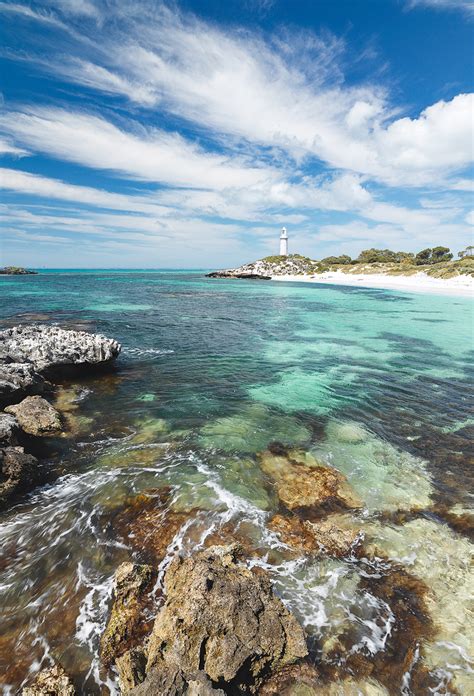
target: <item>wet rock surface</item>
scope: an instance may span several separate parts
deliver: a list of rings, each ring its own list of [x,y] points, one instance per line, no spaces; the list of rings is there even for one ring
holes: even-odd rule
[[[38,460],[30,454],[25,453],[22,447],[17,446],[15,447],[5,447],[0,449],[0,507],[11,497],[17,494],[21,493],[35,485],[39,479],[39,475]]]
[[[63,668],[59,665],[54,666],[40,671],[31,685],[24,688],[21,692],[22,696],[75,696],[76,692],[72,682]]]
[[[18,404],[9,406],[5,408],[6,413],[13,415],[24,432],[34,436],[45,436],[57,434],[61,429],[61,421],[59,413],[42,396],[28,396]]]
[[[106,628],[101,638],[100,650],[102,663],[107,667],[118,657],[131,648],[139,644],[151,627],[144,617],[149,600],[147,595],[151,587],[154,576],[153,569],[147,565],[142,565],[125,562],[118,567],[115,575],[114,598],[110,617]]]
[[[339,558],[358,552],[360,547],[361,533],[356,527],[348,528],[347,522],[344,515],[332,515],[326,519],[315,522],[304,520],[295,515],[287,516],[277,514],[268,522],[268,528],[276,533],[283,542],[300,554],[319,555],[327,555]]]
[[[211,547],[184,559],[177,557],[171,562],[165,577],[166,602],[157,615],[147,647],[146,680],[131,693],[143,694],[206,693],[203,687],[224,688],[226,693],[258,693],[258,688],[268,676],[306,656],[308,651],[303,630],[294,617],[273,593],[268,576],[264,570],[251,569],[240,563],[239,549],[237,545]],[[192,687],[194,691],[183,691]]]
[[[356,509],[362,507],[362,503],[351,488],[345,476],[335,469],[320,463],[309,454],[276,446],[259,454],[259,461],[262,469],[274,483],[278,496],[282,504],[291,511],[299,511],[311,517],[312,513],[318,515],[334,509]]]
[[[13,362],[6,357],[0,355],[0,402],[5,403],[14,398],[19,394],[34,393],[42,393],[46,385],[45,381],[41,375],[37,372],[33,365],[25,362]]]

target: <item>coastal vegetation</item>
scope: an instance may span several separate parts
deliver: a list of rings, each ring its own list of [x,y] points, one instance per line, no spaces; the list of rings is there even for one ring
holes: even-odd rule
[[[304,276],[321,274],[330,271],[337,271],[350,274],[374,274],[402,276],[409,276],[422,273],[434,278],[447,279],[462,275],[474,276],[474,264],[473,247],[469,247],[458,255],[455,261],[449,247],[438,246],[424,249],[417,253],[372,248],[362,251],[354,260],[348,255],[330,256],[317,260],[298,254],[291,254],[287,256],[272,255],[234,269],[228,269],[208,274],[212,277],[270,278],[274,276]]]

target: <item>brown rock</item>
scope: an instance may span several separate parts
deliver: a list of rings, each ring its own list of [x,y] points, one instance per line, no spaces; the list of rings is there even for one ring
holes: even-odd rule
[[[344,475],[335,469],[320,463],[310,455],[296,450],[282,450],[277,453],[267,450],[259,455],[259,459],[262,469],[274,482],[280,501],[290,510],[299,510],[308,514],[322,514],[333,509],[354,509],[362,507],[362,503],[353,492]]]
[[[127,651],[117,658],[115,664],[119,677],[120,690],[123,694],[127,693],[144,681],[146,676],[146,657],[142,648],[138,647]]]
[[[59,664],[50,668],[41,670],[36,677],[32,684],[22,690],[22,696],[75,696],[76,692],[74,687],[70,679],[63,668]]]
[[[148,676],[161,661],[177,665],[186,675],[202,670],[214,683],[226,682],[232,689],[246,693],[255,693],[265,676],[308,655],[303,630],[281,601],[273,594],[268,575],[259,569],[250,570],[238,562],[238,548],[234,546],[212,547],[187,559],[176,558],[169,567],[165,580],[166,602],[157,616],[149,643],[147,670]]]
[[[38,470],[38,461],[34,456],[25,453],[23,447],[7,447],[0,449],[0,505],[11,496],[29,489],[36,483],[39,477]]]
[[[58,433],[61,429],[61,422],[59,414],[45,399],[39,396],[29,396],[18,404],[9,406],[4,410],[8,413],[14,415],[23,431],[31,435],[38,436],[46,436]]]
[[[313,665],[306,663],[287,666],[280,670],[264,683],[258,692],[259,696],[319,696],[320,693],[318,683],[318,671]]]
[[[153,572],[151,566],[134,564],[130,562],[125,562],[118,567],[115,574],[114,600],[109,620],[100,642],[100,652],[102,663],[107,667],[118,657],[128,650],[138,645],[151,628],[151,623],[145,619],[146,611],[149,604],[148,592],[151,588],[153,577]]]
[[[300,553],[314,555],[325,554],[336,557],[345,557],[355,550],[360,541],[360,532],[356,529],[343,528],[338,523],[344,515],[332,515],[328,518],[320,521],[314,522],[303,520],[295,515],[287,516],[277,514],[270,521],[268,525],[269,529],[277,533],[283,542]]]
[[[156,565],[162,561],[172,540],[181,527],[190,517],[192,513],[178,512],[169,509],[167,505],[170,489],[165,487],[161,489],[151,489],[127,499],[124,506],[112,516],[111,523],[115,534],[120,535],[128,546],[139,555],[140,560]]]
[[[168,663],[160,659],[156,664],[145,681],[128,693],[131,696],[225,696],[225,692],[220,689],[214,689],[206,674],[202,671],[198,671],[190,674],[185,674],[175,663]]]

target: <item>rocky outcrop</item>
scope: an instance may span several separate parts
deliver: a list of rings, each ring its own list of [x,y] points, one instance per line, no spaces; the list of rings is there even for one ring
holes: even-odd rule
[[[213,278],[227,278],[242,279],[265,280],[272,280],[271,276],[262,275],[255,273],[250,272],[246,273],[246,272],[241,273],[237,271],[233,270],[228,270],[224,271],[218,271],[207,274],[206,277]]]
[[[346,515],[332,515],[326,519],[315,522],[304,520],[295,515],[287,516],[277,514],[268,522],[268,528],[276,533],[282,541],[299,554],[318,555],[327,555],[338,558],[347,556],[360,550],[361,532],[357,528],[344,525]]]
[[[318,262],[304,256],[297,254],[293,254],[286,256],[270,256],[241,266],[237,268],[217,271],[207,274],[207,277],[216,278],[234,278],[271,280],[273,276],[296,275],[306,275],[314,273],[318,271]]]
[[[40,671],[31,685],[24,688],[21,692],[22,696],[75,696],[76,692],[72,682],[63,668],[59,665],[54,666]]]
[[[38,480],[39,473],[38,468],[38,460],[33,456],[24,452],[23,447],[6,447],[0,449],[0,507],[7,499],[16,494],[22,493],[32,487]]]
[[[17,326],[0,332],[0,361],[6,363],[31,363],[38,372],[54,367],[76,365],[94,365],[112,360],[119,354],[121,346],[118,342],[100,335],[80,331],[66,330],[54,325],[33,324],[29,326]]]
[[[7,266],[0,269],[0,275],[28,275],[37,274],[36,271],[29,270],[22,267]]]
[[[144,613],[148,602],[146,593],[150,590],[154,574],[151,566],[134,564],[130,562],[125,562],[118,567],[115,574],[114,599],[110,617],[106,628],[101,638],[100,648],[101,660],[104,665],[108,666],[129,649],[139,644],[151,626],[146,624]]]
[[[298,450],[288,450],[283,447],[275,447],[259,454],[259,461],[262,469],[273,482],[280,500],[285,507],[292,511],[300,511],[308,515],[321,515],[334,509],[356,509],[362,507],[362,503],[351,488],[345,476],[337,470],[322,464],[309,454]]]
[[[236,545],[222,547],[215,546],[186,559],[176,558],[169,567],[165,580],[166,602],[158,614],[148,643],[147,678],[139,693],[157,694],[162,692],[151,690],[154,670],[163,670],[163,664],[178,667],[189,683],[189,675],[202,671],[215,684],[226,684],[228,689],[241,693],[256,693],[263,680],[286,665],[294,663],[308,654],[303,630],[292,615],[273,593],[268,576],[263,570],[251,570],[239,563],[239,551]]]
[[[17,362],[12,362],[8,357],[0,355],[0,402],[5,403],[15,398],[17,394],[38,393],[43,393],[45,386],[45,379],[37,372],[32,364]]]
[[[24,432],[34,436],[47,436],[57,434],[61,429],[61,421],[59,413],[43,398],[39,396],[29,396],[18,404],[9,406],[5,409],[6,413],[13,415]]]

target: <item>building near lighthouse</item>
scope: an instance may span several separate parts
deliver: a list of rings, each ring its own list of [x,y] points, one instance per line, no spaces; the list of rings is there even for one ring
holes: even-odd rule
[[[281,256],[287,256],[288,254],[288,239],[287,230],[284,226],[281,230],[280,237],[280,252],[279,252]]]

